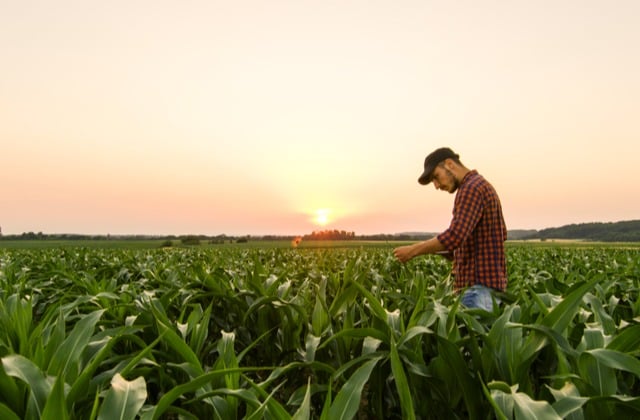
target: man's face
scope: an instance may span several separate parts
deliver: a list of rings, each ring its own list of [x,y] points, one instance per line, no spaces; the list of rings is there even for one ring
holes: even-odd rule
[[[435,188],[440,190],[447,191],[450,193],[454,193],[458,189],[460,182],[450,170],[445,167],[444,163],[440,163],[442,164],[437,165],[433,172],[432,177],[432,181]]]

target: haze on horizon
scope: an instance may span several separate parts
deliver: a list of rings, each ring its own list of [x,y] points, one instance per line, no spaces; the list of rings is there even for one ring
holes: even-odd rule
[[[451,146],[467,166],[479,170],[498,190],[509,229],[540,229],[574,223],[632,220],[640,216],[640,127],[638,115],[640,107],[640,2],[580,0],[523,2],[349,1],[196,1],[185,3],[166,1],[107,2],[61,1],[8,2],[0,14],[0,116],[0,226],[4,235],[26,232],[108,234],[297,235],[321,229],[349,230],[361,234],[442,231],[450,221],[453,196],[416,183],[425,155],[439,146]]]

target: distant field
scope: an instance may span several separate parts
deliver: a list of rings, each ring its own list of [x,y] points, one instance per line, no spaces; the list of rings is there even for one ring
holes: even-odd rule
[[[578,240],[573,240],[560,239],[556,240],[519,240],[507,241],[507,247],[514,247],[521,246],[530,247],[552,247],[575,248],[640,248],[640,242],[601,242]]]
[[[48,240],[0,240],[0,248],[11,249],[43,249],[65,247],[105,248],[106,249],[138,249],[159,248],[164,241],[162,240]]]
[[[138,239],[64,240],[48,240],[0,240],[0,248],[11,249],[42,249],[71,247],[116,249],[147,249],[163,247],[167,241],[163,239]],[[203,239],[200,245],[185,245],[179,240],[173,240],[170,247],[184,248],[292,248],[291,242],[287,240],[250,240],[244,243],[228,242],[221,244],[213,244]],[[394,241],[357,241],[317,240],[315,241],[303,241],[297,248],[341,248],[380,247],[393,246],[404,242]]]
[[[14,240],[0,239],[0,249],[41,249],[75,247],[97,249],[101,248],[108,249],[149,249],[162,247],[167,241],[163,239],[104,239],[62,240],[45,239],[23,240]],[[640,242],[594,242],[575,240],[547,240],[543,241],[537,240],[511,240],[507,242],[507,247],[567,247],[578,248],[587,247],[624,248],[640,248]],[[297,248],[303,249],[314,248],[330,248],[393,247],[414,242],[416,241],[395,241],[351,240],[347,241],[333,240],[317,240],[313,241],[302,241]],[[223,244],[213,244],[203,240],[200,245],[183,245],[180,240],[172,240],[170,246],[178,248],[221,248],[225,247],[232,248],[292,248],[291,242],[287,240],[250,240],[244,243],[227,242]]]

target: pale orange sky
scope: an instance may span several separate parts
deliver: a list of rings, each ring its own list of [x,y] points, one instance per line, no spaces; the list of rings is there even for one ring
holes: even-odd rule
[[[137,1],[132,2],[50,1],[9,2],[1,7],[0,18],[0,183],[0,226],[4,234],[28,232],[114,234],[304,234],[321,228],[342,229],[362,234],[445,230],[450,220],[453,196],[417,183],[425,155],[440,146],[451,146],[468,167],[477,169],[498,189],[509,229],[539,229],[573,223],[640,219],[640,122],[640,1],[609,2],[588,0],[517,2],[491,1],[438,2],[434,1]],[[321,227],[314,219],[322,208],[328,223]]]

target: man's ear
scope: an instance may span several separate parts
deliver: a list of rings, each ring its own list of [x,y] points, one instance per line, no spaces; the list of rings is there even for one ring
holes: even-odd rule
[[[446,158],[444,162],[446,169],[450,170],[448,171],[453,171],[455,167],[454,161],[450,158]]]

